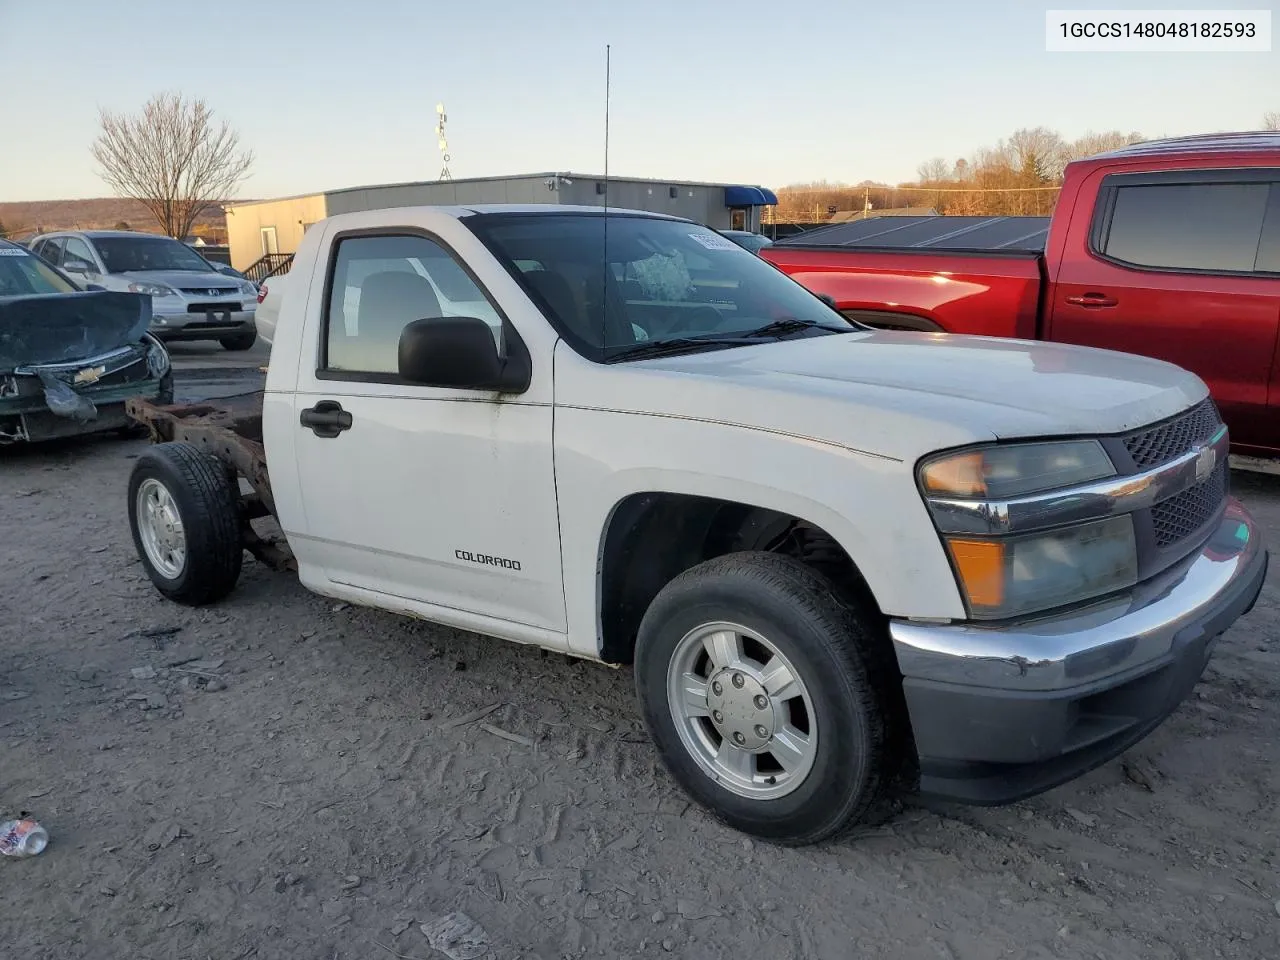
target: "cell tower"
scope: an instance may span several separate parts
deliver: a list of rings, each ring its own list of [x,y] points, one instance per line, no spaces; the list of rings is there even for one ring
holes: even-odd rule
[[[450,156],[445,132],[447,117],[444,104],[438,103],[436,109],[438,120],[435,128],[438,138],[438,145],[441,153],[443,165],[439,178],[442,181],[453,179],[449,169]]]

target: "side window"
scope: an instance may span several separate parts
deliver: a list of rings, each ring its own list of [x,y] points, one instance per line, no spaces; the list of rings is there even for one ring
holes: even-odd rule
[[[97,268],[95,259],[87,243],[78,237],[69,237],[66,242],[63,258],[64,262],[74,259],[80,260],[90,265],[96,273]]]
[[[65,241],[63,238],[49,238],[42,242],[36,254],[46,261],[56,266],[61,263],[62,251],[62,247]]]
[[[501,318],[494,306],[448,251],[435,242],[422,236],[394,235],[340,239],[334,265],[327,314],[327,370],[389,375],[397,374],[399,337],[406,324],[421,319],[464,316],[482,319],[490,326],[500,351],[502,346]]]
[[[1253,272],[1271,185],[1245,182],[1122,186],[1117,188],[1111,218],[1101,251],[1105,256],[1128,264],[1160,268],[1231,272]]]

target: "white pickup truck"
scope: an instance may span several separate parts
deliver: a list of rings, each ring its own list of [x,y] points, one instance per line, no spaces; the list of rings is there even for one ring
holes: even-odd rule
[[[1228,495],[1227,432],[1198,377],[1160,361],[1068,346],[873,330],[854,325],[767,263],[710,230],[680,219],[589,207],[398,208],[336,216],[308,231],[283,289],[265,392],[215,406],[130,405],[158,442],[135,464],[127,500],[138,553],[157,589],[179,603],[209,604],[233,590],[246,549],[327,596],[612,664],[632,664],[641,710],[669,772],[695,798],[737,829],[782,843],[814,843],[855,825],[887,791],[907,788],[973,803],[1005,803],[1053,787],[1117,755],[1155,728],[1196,685],[1217,637],[1255,604],[1269,559],[1252,518]],[[273,513],[286,539],[269,543],[252,523]]]

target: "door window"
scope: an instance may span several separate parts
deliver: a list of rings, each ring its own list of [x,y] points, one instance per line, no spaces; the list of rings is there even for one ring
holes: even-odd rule
[[[476,317],[487,322],[501,351],[501,316],[482,290],[444,247],[423,236],[398,235],[350,237],[339,241],[327,307],[327,369],[383,376],[398,374],[398,341],[405,326],[415,320],[448,317]]]
[[[96,272],[95,259],[87,243],[78,237],[69,237],[66,242],[63,263],[67,264],[77,260],[81,261],[88,266],[90,272]]]
[[[1253,272],[1271,185],[1267,183],[1233,183],[1157,184],[1117,187],[1110,223],[1100,253],[1126,264],[1164,269],[1235,273]]]
[[[60,264],[62,255],[62,247],[65,242],[64,238],[52,238],[42,241],[38,248],[35,252],[44,260],[56,266]]]

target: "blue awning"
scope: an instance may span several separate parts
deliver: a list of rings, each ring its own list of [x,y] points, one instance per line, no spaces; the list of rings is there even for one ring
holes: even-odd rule
[[[777,205],[777,196],[770,190],[757,186],[736,185],[725,187],[725,207],[752,207]]]

